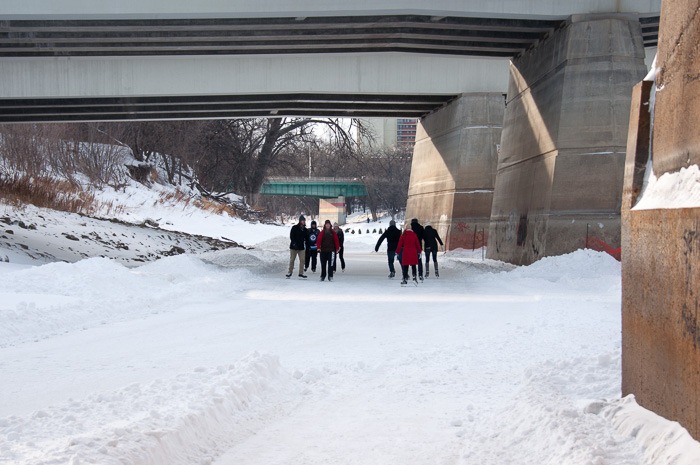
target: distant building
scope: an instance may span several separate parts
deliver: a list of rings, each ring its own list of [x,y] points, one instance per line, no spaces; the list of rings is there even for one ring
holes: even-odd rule
[[[418,120],[414,119],[376,118],[362,118],[361,123],[373,133],[373,141],[366,138],[360,138],[360,145],[370,145],[376,147],[392,147],[398,145],[412,145],[415,143],[416,129]]]
[[[403,118],[396,120],[396,145],[402,145],[407,144],[414,145],[416,136],[417,119],[409,119]]]

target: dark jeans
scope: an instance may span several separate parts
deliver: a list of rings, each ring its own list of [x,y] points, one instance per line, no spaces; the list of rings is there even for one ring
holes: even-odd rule
[[[408,280],[408,270],[409,266],[407,265],[402,265],[403,278],[404,280]],[[412,273],[412,277],[415,278],[416,276],[416,265],[410,265],[411,267]]]
[[[429,270],[429,263],[431,255],[432,255],[432,261],[434,262],[436,269],[437,267],[437,249],[426,249],[425,252],[425,256],[426,270]]]
[[[338,252],[335,259],[333,261],[333,271],[336,272],[337,268],[336,264],[338,258],[339,259],[341,264],[341,270],[345,270],[345,262],[343,256],[344,248],[342,245]]]
[[[423,268],[422,261],[420,258],[420,252],[418,255],[418,274],[421,278],[423,275]]]
[[[335,256],[335,252],[320,252],[321,272],[321,277],[322,279],[326,277],[328,270],[328,277],[331,278],[333,277],[333,264]]]
[[[312,271],[315,271],[317,266],[317,250],[311,250],[307,249],[305,259],[305,268],[309,268],[309,264],[311,263],[311,267]]]
[[[395,271],[394,262],[396,258],[396,252],[394,251],[387,251],[388,263],[389,269],[391,273],[395,273]]]

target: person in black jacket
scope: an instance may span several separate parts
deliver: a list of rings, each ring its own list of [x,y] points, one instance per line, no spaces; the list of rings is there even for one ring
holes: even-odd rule
[[[377,252],[382,242],[386,239],[387,241],[387,252],[388,264],[390,273],[388,277],[392,279],[395,275],[394,261],[395,259],[397,245],[401,236],[401,231],[396,226],[394,220],[391,220],[389,226],[379,239],[375,247],[375,252]]]
[[[305,256],[305,260],[304,271],[308,270],[310,264],[312,272],[316,273],[317,263],[317,257],[318,253],[317,246],[316,242],[320,231],[317,227],[317,222],[312,220],[311,227],[307,230],[308,236],[307,246]]]
[[[303,269],[305,260],[305,250],[308,239],[308,235],[305,224],[305,218],[302,214],[299,219],[299,222],[291,228],[290,235],[290,251],[289,270],[285,277],[290,278],[292,274],[296,258],[299,257],[299,272],[298,276],[302,278],[308,277],[303,273]]]
[[[418,235],[419,244],[422,248],[424,247],[423,243],[424,239],[424,227],[419,223],[417,218],[413,218],[410,225],[412,230]],[[419,279],[423,282],[423,268],[422,261],[419,255],[418,261],[418,265]]]
[[[335,272],[337,271],[336,262],[339,258],[341,265],[341,270],[344,271],[345,267],[345,263],[343,255],[344,249],[344,233],[337,222],[333,223],[333,228],[338,238],[340,247],[333,262],[333,271]]]
[[[444,245],[437,231],[427,222],[424,231],[424,240],[425,262],[425,278],[429,277],[429,262],[431,254],[433,260],[435,272],[435,276],[439,277],[438,263],[437,261],[438,241],[441,246],[445,246]]]

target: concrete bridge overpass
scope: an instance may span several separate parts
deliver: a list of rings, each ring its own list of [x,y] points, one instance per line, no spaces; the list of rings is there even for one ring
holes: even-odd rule
[[[127,0],[108,5],[77,0],[5,0],[0,8],[0,122],[13,122],[260,117],[264,116],[421,117],[464,93],[484,92],[505,93],[508,85],[508,60],[534,47],[542,39],[565,26],[573,15],[628,13],[639,22],[645,46],[654,46],[658,36],[658,0],[518,1],[514,0],[478,1],[439,0],[434,2],[388,0],[347,2],[272,0],[260,5],[244,1],[193,2],[156,0]]]

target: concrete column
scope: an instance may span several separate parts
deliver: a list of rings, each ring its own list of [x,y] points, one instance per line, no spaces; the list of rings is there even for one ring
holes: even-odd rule
[[[589,244],[614,249],[620,247],[620,213],[625,153],[632,87],[646,74],[644,46],[638,19],[628,14],[576,16],[533,49],[512,60],[510,67],[510,78],[491,217],[487,257],[519,264],[528,264],[544,256],[567,253]]]
[[[320,230],[323,224],[328,218],[332,223],[337,222],[342,225],[346,222],[346,208],[345,197],[341,196],[340,197],[331,199],[319,199],[319,219],[320,223],[318,226]]]
[[[642,181],[648,164],[650,126],[654,126],[651,153],[654,175],[658,177],[694,165],[700,165],[700,130],[697,125],[700,115],[700,57],[697,45],[700,41],[700,25],[697,0],[664,1],[662,7],[657,66],[661,70],[657,76],[653,120],[648,116],[653,83],[644,82],[637,87],[632,107],[625,178],[623,213],[622,308],[622,395],[633,394],[641,405],[669,419],[677,421],[691,433],[695,439],[700,440],[700,276],[700,205],[682,200],[691,198],[679,190],[677,200],[667,199],[661,208],[645,207]]]
[[[438,231],[448,249],[481,247],[488,234],[497,156],[497,148],[500,141],[504,107],[504,95],[500,93],[463,94],[445,107],[422,119],[418,125],[412,165],[406,215],[407,219],[417,218],[424,224],[429,221]]]

